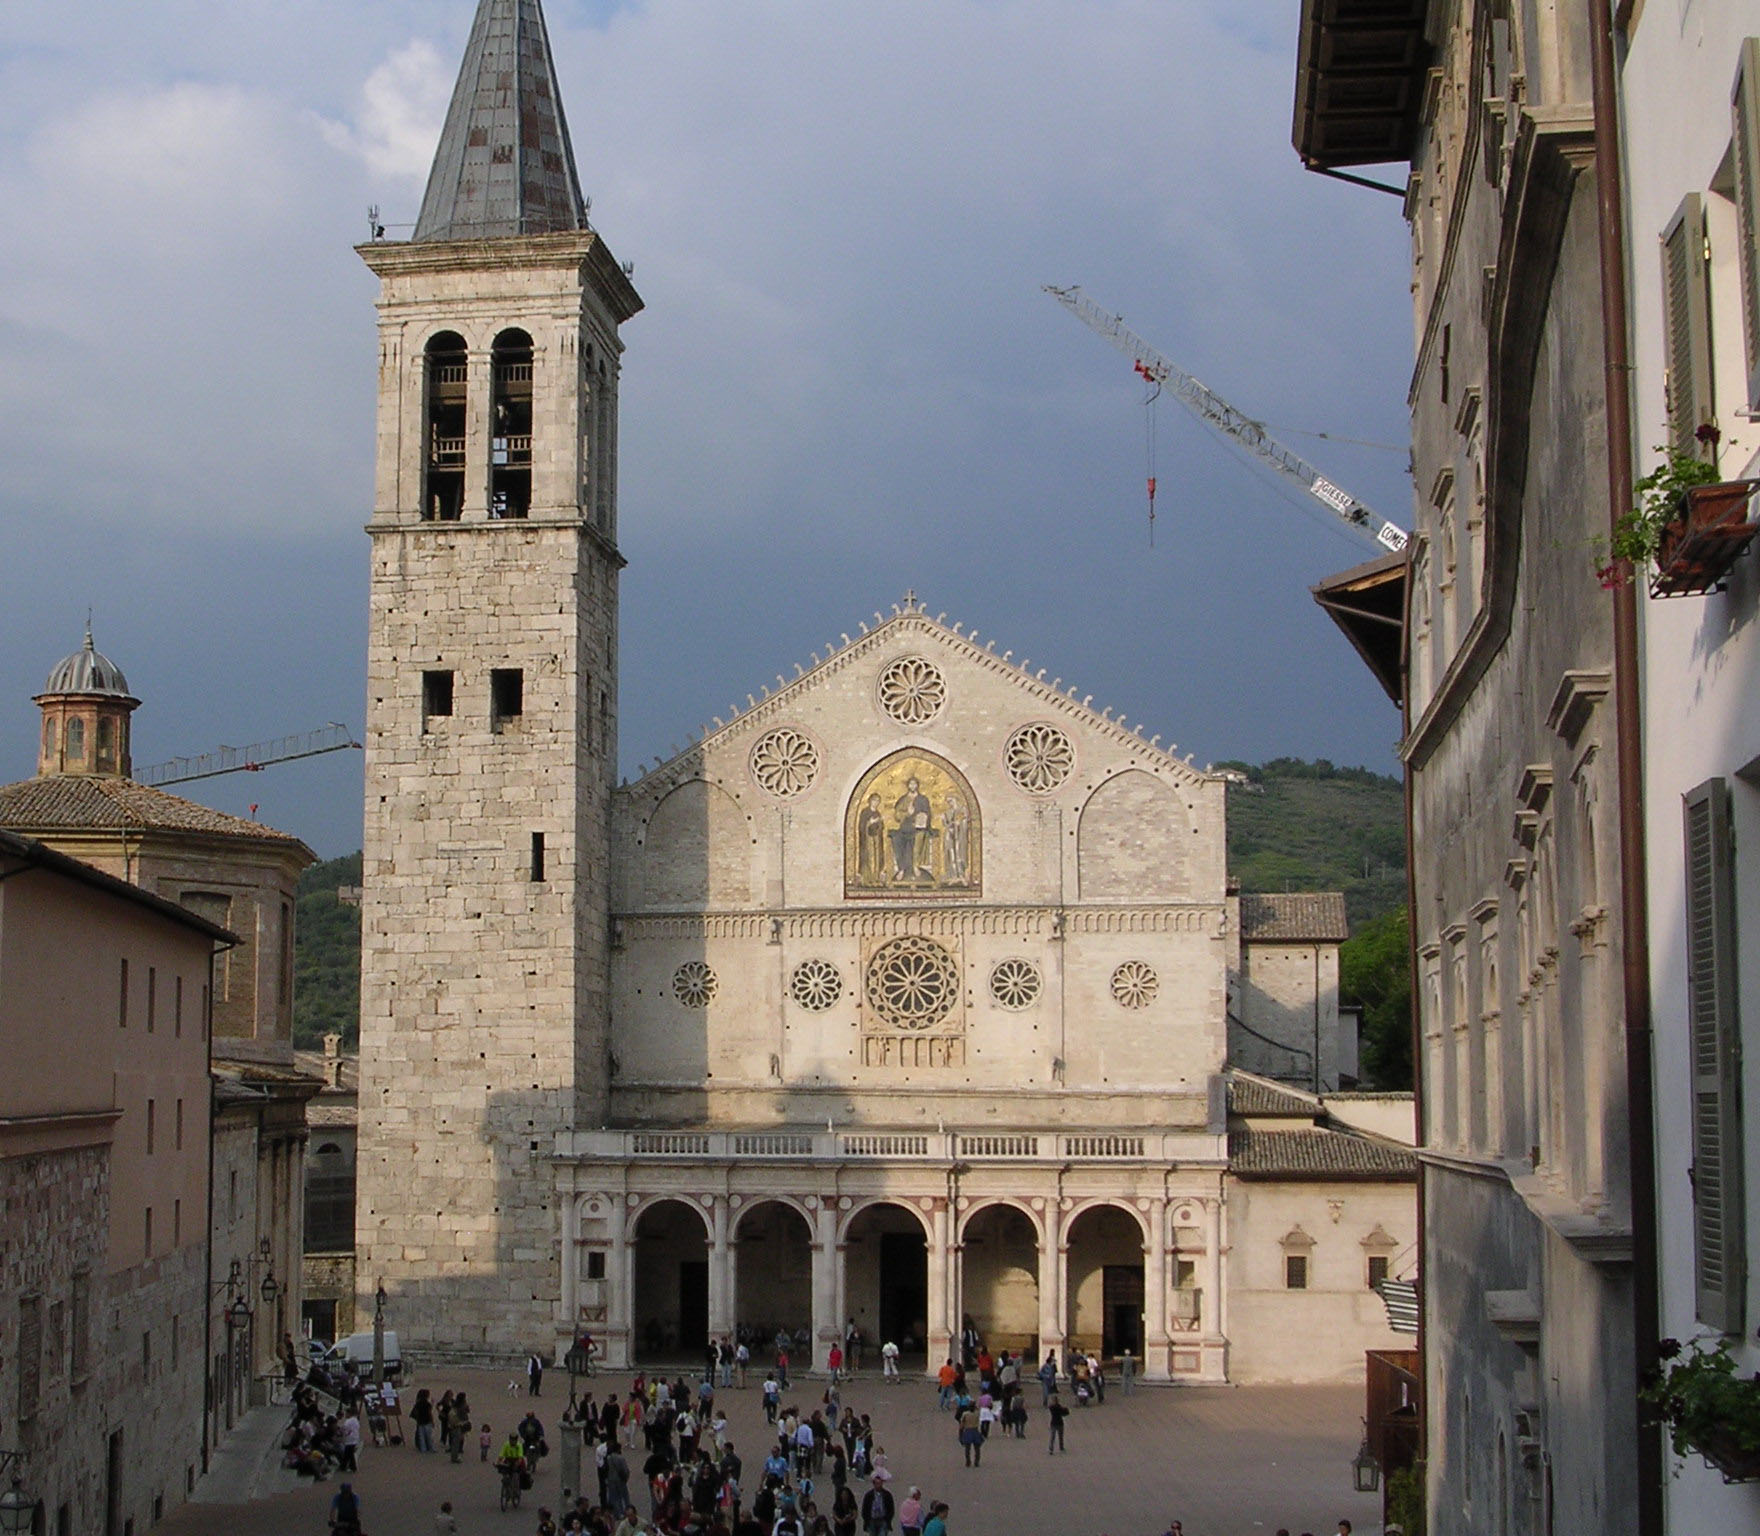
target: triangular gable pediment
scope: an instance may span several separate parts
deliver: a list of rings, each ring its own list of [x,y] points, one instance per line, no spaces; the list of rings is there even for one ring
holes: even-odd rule
[[[893,656],[921,654],[953,673],[974,668],[1008,679],[1033,706],[1034,714],[1127,749],[1141,766],[1162,771],[1173,781],[1191,788],[1220,777],[1161,746],[1159,735],[1149,737],[1106,708],[1094,709],[1091,697],[1023,659],[1015,662],[1012,651],[996,652],[994,640],[981,643],[976,632],[908,603],[896,606],[890,618],[876,612],[873,625],[860,624],[854,637],[846,632],[822,654],[815,651],[808,665],[796,664],[792,680],[777,676],[775,688],[766,687],[700,731],[692,744],[619,786],[621,797],[656,800],[678,785],[702,775],[706,756],[788,721],[811,693],[853,667],[888,663]]]

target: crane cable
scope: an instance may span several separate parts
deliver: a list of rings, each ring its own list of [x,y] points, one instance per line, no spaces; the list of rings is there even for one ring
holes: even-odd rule
[[[1154,547],[1155,502],[1157,487],[1157,415],[1155,407],[1162,391],[1162,384],[1142,362],[1136,362],[1135,371],[1144,379],[1146,387],[1145,400],[1146,471],[1149,544]]]

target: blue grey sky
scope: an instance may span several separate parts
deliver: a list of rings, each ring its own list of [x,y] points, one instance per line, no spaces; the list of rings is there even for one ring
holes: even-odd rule
[[[1307,593],[1312,582],[1367,553],[1167,401],[1156,410],[1160,517],[1151,549],[1145,520],[1146,414],[1130,365],[1039,291],[1072,282],[1396,522],[1411,520],[1404,456],[1299,434],[1402,442],[1411,341],[1405,230],[1396,199],[1304,174],[1288,144],[1298,0],[979,0],[854,4],[774,0],[546,1],[566,108],[595,223],[649,305],[624,328],[620,527],[625,554],[620,740],[630,774],[907,591],[1204,761],[1300,754],[1392,770],[1397,716]],[[8,585],[0,616],[0,776],[33,771],[37,688],[92,614],[99,647],[123,666],[137,695],[136,765],[342,721],[361,729],[375,350],[372,279],[353,252],[375,203],[396,238],[412,222],[474,0],[106,0],[53,8],[5,1],[0,23],[0,534]],[[360,845],[360,755],[347,753],[178,791],[294,832],[327,857]]]

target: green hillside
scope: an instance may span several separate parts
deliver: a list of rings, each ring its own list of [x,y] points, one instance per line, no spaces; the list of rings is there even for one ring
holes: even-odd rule
[[[1244,892],[1339,890],[1344,893],[1352,928],[1404,904],[1406,896],[1402,788],[1398,779],[1359,768],[1339,768],[1328,761],[1279,758],[1258,766],[1235,762],[1215,765],[1244,775],[1248,782],[1231,784],[1228,794],[1228,857],[1230,869]]]
[[[358,1034],[361,913],[359,907],[338,900],[339,887],[360,887],[363,855],[358,853],[313,865],[301,877],[297,896],[295,962],[294,1037],[297,1048],[320,1049],[324,1033],[342,1033],[346,1050],[355,1048]]]

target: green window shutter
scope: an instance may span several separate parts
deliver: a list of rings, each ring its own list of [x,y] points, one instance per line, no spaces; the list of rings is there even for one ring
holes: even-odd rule
[[[1740,263],[1748,404],[1760,403],[1760,38],[1744,39],[1732,95],[1732,143],[1740,237]]]
[[[1732,1333],[1742,1331],[1746,1279],[1739,1074],[1740,1062],[1736,989],[1736,935],[1730,807],[1727,787],[1723,779],[1711,779],[1684,796],[1688,1010],[1691,1077],[1696,1299],[1697,1316],[1708,1326]]]
[[[1702,195],[1692,192],[1684,200],[1662,236],[1670,448],[1696,456],[1703,452],[1695,437],[1698,427],[1714,418],[1709,320],[1708,271],[1705,255],[1705,219]]]

